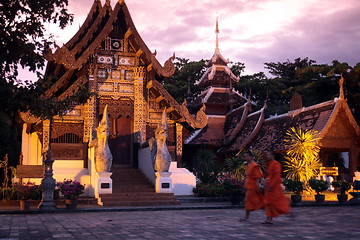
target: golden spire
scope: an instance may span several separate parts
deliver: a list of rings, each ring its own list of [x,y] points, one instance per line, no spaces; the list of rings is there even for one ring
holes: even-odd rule
[[[216,27],[215,31],[216,35],[216,51],[219,51],[219,40],[218,36],[219,32],[218,17],[217,15],[216,20]]]
[[[340,91],[339,95],[339,99],[343,99],[341,100],[345,99],[344,90],[344,85],[343,87],[345,79],[343,77],[341,73],[341,79],[339,81]]]

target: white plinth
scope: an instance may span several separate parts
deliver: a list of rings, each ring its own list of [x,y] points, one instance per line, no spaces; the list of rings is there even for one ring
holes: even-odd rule
[[[193,190],[196,186],[196,179],[195,175],[185,168],[177,168],[177,162],[171,162],[171,165],[169,171],[173,174],[169,177],[171,177],[172,181],[173,192],[175,196],[186,196],[193,195]]]
[[[156,193],[172,193],[172,180],[170,177],[172,173],[170,172],[157,172],[155,173],[156,177],[156,181],[155,185]]]
[[[97,172],[96,175],[97,182],[95,191],[96,191],[97,198],[99,194],[112,194],[113,182],[111,178],[112,172]]]

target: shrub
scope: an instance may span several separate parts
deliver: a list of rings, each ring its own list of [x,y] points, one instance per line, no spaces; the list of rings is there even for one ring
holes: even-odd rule
[[[17,200],[17,197],[15,189],[13,187],[9,187],[7,188],[0,188],[0,200]]]
[[[285,187],[288,191],[292,192],[297,195],[300,195],[304,189],[303,182],[290,179],[287,179],[283,181],[283,183]]]
[[[245,194],[244,181],[241,181],[234,177],[228,174],[226,174],[221,177],[220,178],[220,182],[224,187],[227,196],[230,196],[234,194],[239,195],[243,195]]]
[[[218,175],[221,169],[221,167],[219,163],[216,159],[216,155],[210,150],[203,149],[198,151],[196,157],[196,165],[195,170],[197,178],[203,183],[205,184],[212,183],[216,183]]]
[[[347,190],[348,191],[351,187],[351,186],[348,182],[344,180],[339,180],[341,181],[336,181],[332,182],[332,186],[335,188],[339,189],[341,194],[345,194]]]
[[[218,183],[216,184],[198,184],[194,191],[197,195],[199,197],[225,197],[226,195],[225,188],[222,184]]]
[[[317,194],[319,194],[324,191],[328,189],[329,185],[327,181],[320,180],[314,179],[310,179],[309,182],[310,187],[314,190],[315,190]]]
[[[306,187],[310,179],[316,176],[321,165],[319,158],[319,154],[320,148],[318,142],[317,132],[310,130],[303,129],[297,128],[292,127],[287,131],[285,139],[286,155],[286,159],[284,163],[285,167],[284,171],[287,178],[292,179],[299,181],[303,181]]]
[[[63,194],[65,199],[75,199],[80,195],[84,193],[85,186],[80,183],[80,182],[74,180],[66,180],[65,178],[63,182],[61,182],[57,183],[57,186],[62,194]]]
[[[14,185],[14,189],[16,196],[17,199],[20,200],[38,200],[40,196],[41,199],[41,193],[40,186],[35,184],[36,183],[27,182],[29,183],[15,183]]]

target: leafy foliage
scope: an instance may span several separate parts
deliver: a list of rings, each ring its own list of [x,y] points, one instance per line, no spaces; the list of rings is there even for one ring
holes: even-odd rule
[[[194,193],[196,193],[198,197],[226,197],[226,193],[224,185],[223,185],[219,183],[205,184],[200,184],[202,183],[196,185],[198,186],[194,189]]]
[[[239,180],[244,180],[244,179],[246,175],[247,164],[245,159],[244,158],[245,151],[244,151],[238,156],[231,157],[226,159],[224,163],[224,170],[229,173],[230,173],[230,175],[238,179]],[[254,161],[258,164],[264,174],[265,171],[266,173],[265,160],[261,151],[260,150],[252,149],[251,152],[252,153],[254,157]]]
[[[0,150],[0,159],[8,152],[10,164],[15,165],[20,152],[20,140],[21,128],[19,112],[30,112],[37,117],[49,119],[56,115],[63,115],[71,106],[73,102],[83,104],[91,94],[87,90],[86,86],[81,86],[81,90],[70,98],[61,101],[54,97],[46,99],[41,96],[50,86],[52,80],[44,79],[41,72],[46,63],[43,54],[53,42],[53,36],[46,33],[45,26],[49,23],[54,23],[63,28],[67,25],[72,22],[73,15],[68,12],[68,0],[38,0],[34,1],[24,0],[10,0],[0,4],[0,88],[0,143],[3,147]],[[38,79],[19,79],[19,67],[25,68],[32,72],[36,73]]]
[[[229,174],[224,174],[224,175],[220,177],[220,183],[222,183],[225,189],[227,197],[228,196],[230,196],[234,194],[237,195],[245,195],[244,180],[240,180],[234,177]]]
[[[198,151],[196,157],[196,165],[195,169],[196,175],[201,182],[206,184],[207,183],[212,183],[217,182],[217,177],[221,170],[221,165],[216,159],[216,155],[210,150],[204,149]]]
[[[286,190],[287,190],[296,194],[297,195],[301,194],[304,188],[303,182],[290,179],[287,179],[283,181],[283,185],[285,186]]]
[[[328,189],[329,185],[327,181],[320,180],[316,179],[310,179],[309,182],[310,187],[318,194],[319,194],[324,191]]]
[[[345,194],[346,192],[347,191],[351,189],[351,187],[350,183],[344,180],[340,180],[342,181],[336,181],[332,182],[332,186],[335,188],[339,189],[341,194]]]
[[[176,58],[176,61],[174,62],[175,68],[175,73],[164,82],[164,86],[167,91],[171,94],[178,103],[182,103],[186,98],[192,98],[196,96],[200,93],[200,88],[194,83],[199,80],[205,71],[206,67],[205,66],[205,60],[195,61],[190,61],[189,59],[181,58]]]
[[[284,140],[286,149],[285,166],[285,173],[287,178],[295,180],[304,182],[305,185],[307,185],[309,180],[315,176],[318,172],[319,168],[321,165],[319,158],[320,147],[318,144],[319,139],[317,137],[315,131],[292,127],[287,131],[286,136]]]
[[[84,193],[85,186],[80,183],[80,182],[73,180],[65,180],[62,182],[57,183],[57,186],[61,193],[62,194],[63,194],[65,199],[75,199],[80,195]]]
[[[37,200],[41,199],[41,190],[40,186],[35,184],[35,183],[28,182],[26,183],[18,183],[14,184],[14,189],[18,200]]]
[[[246,162],[242,156],[237,156],[239,157],[234,156],[236,157],[232,157],[225,160],[224,165],[224,169],[231,174],[231,176],[235,177],[237,179],[241,180],[245,178],[246,172]]]
[[[10,185],[13,177],[14,177],[16,170],[16,168],[12,166],[9,166],[9,161],[7,153],[4,158],[4,160],[0,160],[0,169],[3,169],[3,173],[4,179],[2,186],[5,189],[9,187],[9,183]]]

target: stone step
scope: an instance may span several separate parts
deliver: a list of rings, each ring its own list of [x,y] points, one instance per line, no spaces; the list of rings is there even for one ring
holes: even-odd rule
[[[166,194],[157,194],[152,183],[147,179],[139,169],[135,169],[129,166],[113,166],[112,171],[113,173],[111,177],[113,181],[113,194],[106,194],[100,195],[99,202],[101,202],[103,206],[147,206],[170,205],[179,205],[180,203],[174,196],[172,193]]]
[[[138,185],[118,185],[114,184],[113,189],[113,190],[116,189],[120,189],[125,190],[123,189],[128,189],[132,191],[132,190],[141,189],[150,189],[154,190],[154,187],[150,185],[142,185],[144,184]]]
[[[138,201],[165,201],[163,200],[172,201],[176,201],[176,199],[172,196],[159,196],[153,195],[155,196],[137,197],[105,197],[100,199],[104,202],[115,202],[115,201],[119,202]]]
[[[171,205],[180,205],[180,202],[176,201],[168,201],[164,200],[166,201],[136,201],[118,202],[103,202],[103,206],[154,206]]]
[[[106,197],[112,196],[115,197],[144,197],[153,196],[155,194],[159,196],[173,196],[173,194],[171,193],[155,193],[154,191],[152,192],[127,192],[121,193],[105,194],[101,194],[100,196],[101,198]]]

